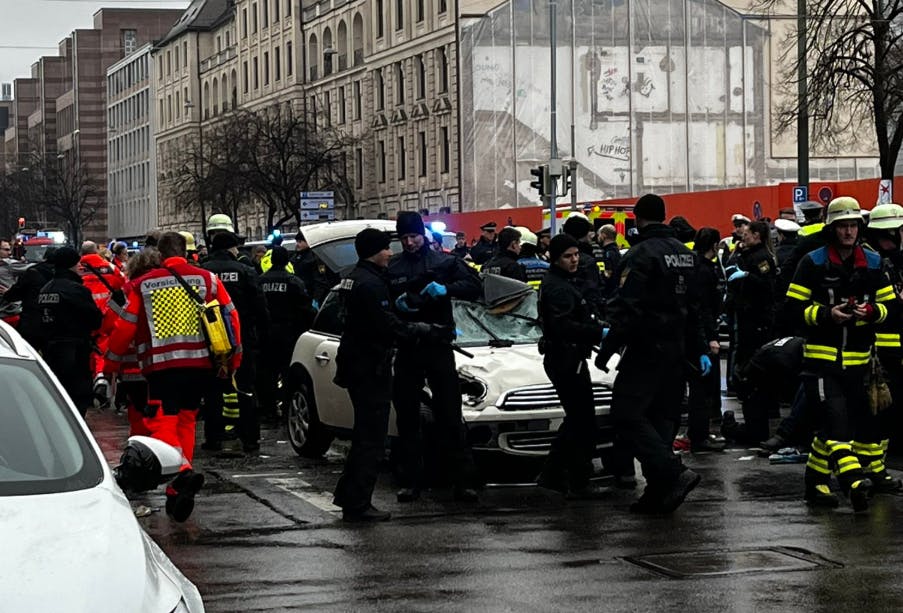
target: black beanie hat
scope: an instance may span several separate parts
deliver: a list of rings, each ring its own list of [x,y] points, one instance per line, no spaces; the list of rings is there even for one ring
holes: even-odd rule
[[[276,246],[272,248],[271,257],[271,263],[274,268],[284,269],[290,260],[290,255],[287,249],[281,246]]]
[[[389,247],[390,243],[390,235],[386,232],[381,231],[374,228],[366,228],[357,234],[355,238],[355,249],[359,259],[366,259]]]
[[[398,214],[396,222],[396,231],[399,236],[403,236],[406,234],[416,234],[425,235],[425,227],[420,214],[414,211],[403,211]]]
[[[53,263],[56,269],[68,269],[78,264],[81,259],[78,252],[72,247],[65,246],[59,248],[53,256]]]
[[[240,242],[237,236],[231,232],[219,232],[212,237],[211,246],[214,251],[225,250],[239,246]]]
[[[646,194],[639,199],[634,207],[634,213],[637,218],[654,222],[664,222],[665,218],[665,204],[663,200],[660,196],[653,194]]]
[[[558,234],[552,238],[549,247],[550,262],[554,263],[560,258],[563,253],[572,247],[579,247],[577,240],[573,237],[567,234]]]
[[[562,227],[562,231],[566,234],[576,239],[583,239],[592,231],[593,227],[590,221],[584,217],[579,215],[568,216]]]

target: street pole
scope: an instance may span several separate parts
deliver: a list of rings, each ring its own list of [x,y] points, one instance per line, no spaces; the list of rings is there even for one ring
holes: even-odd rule
[[[797,0],[798,38],[797,44],[798,56],[798,119],[797,123],[798,153],[798,185],[808,188],[809,184],[809,127],[807,69],[807,5],[806,0]]]
[[[555,163],[558,159],[557,136],[557,72],[556,68],[557,34],[557,0],[550,0],[549,7],[550,41],[550,58],[551,62],[550,75],[550,162],[549,166],[550,182],[548,193],[548,199],[550,214],[550,231],[552,236],[556,236],[556,203],[557,179],[561,174],[560,162]]]

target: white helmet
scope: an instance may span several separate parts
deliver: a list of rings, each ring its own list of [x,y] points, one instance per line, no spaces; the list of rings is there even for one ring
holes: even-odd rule
[[[226,231],[234,233],[234,226],[229,216],[225,214],[214,214],[207,220],[207,232],[220,231]]]

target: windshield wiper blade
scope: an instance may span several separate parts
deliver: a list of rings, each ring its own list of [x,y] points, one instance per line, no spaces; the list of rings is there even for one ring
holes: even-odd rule
[[[489,346],[493,348],[505,348],[513,346],[514,342],[510,340],[506,339],[494,339],[489,341]]]
[[[472,313],[469,310],[465,309],[465,312],[472,321],[476,323],[479,327],[491,337],[492,337],[492,342],[501,342],[501,339],[486,326]]]

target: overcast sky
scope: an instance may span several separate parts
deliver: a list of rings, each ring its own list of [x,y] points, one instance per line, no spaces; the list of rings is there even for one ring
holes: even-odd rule
[[[58,43],[75,29],[92,27],[94,12],[104,7],[170,8],[181,9],[188,6],[188,0],[117,0],[102,2],[91,0],[0,0],[0,83],[12,82],[16,78],[30,76],[30,67],[35,60],[44,55],[57,55]]]

